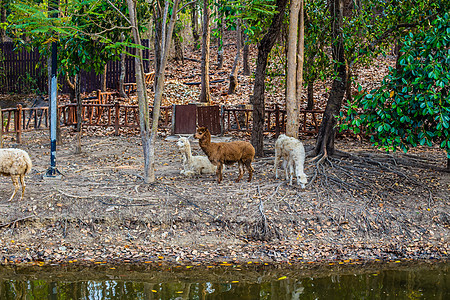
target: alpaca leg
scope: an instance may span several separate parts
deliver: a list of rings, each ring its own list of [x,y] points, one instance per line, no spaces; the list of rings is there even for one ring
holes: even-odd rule
[[[243,162],[241,161],[239,161],[238,164],[239,171],[239,175],[237,179],[236,178],[236,182],[239,182],[242,178],[244,174],[244,169]]]
[[[282,165],[285,175],[285,180],[288,180],[289,176],[289,170],[288,172],[289,166],[289,162],[286,157],[283,161]]]
[[[252,175],[254,170],[252,166],[251,167],[251,162],[246,162],[245,165],[249,174],[248,182],[250,182],[252,178]]]
[[[13,182],[14,186],[14,188],[15,188],[13,193],[9,200],[9,201],[13,201],[12,200],[16,194],[19,188],[19,186],[18,177],[15,175],[11,175],[11,178]]]
[[[302,188],[305,188],[305,184],[307,183],[307,177],[305,173],[304,172],[304,161],[301,160],[297,166],[296,170],[297,180],[297,184],[301,185]]]
[[[22,191],[21,200],[23,200],[25,190],[26,184],[25,186],[24,175],[22,175],[24,174],[20,175],[20,183],[21,181]]]
[[[221,182],[223,178],[222,177],[222,171],[223,165],[220,163],[214,165],[218,166],[217,167],[216,175],[217,177],[218,183],[222,183]]]
[[[280,159],[279,154],[276,148],[275,153],[275,155],[274,170],[276,178],[277,180],[278,178],[278,166]]]
[[[289,185],[292,185],[292,183],[294,175],[294,165],[293,161],[291,161],[288,163],[289,167]]]

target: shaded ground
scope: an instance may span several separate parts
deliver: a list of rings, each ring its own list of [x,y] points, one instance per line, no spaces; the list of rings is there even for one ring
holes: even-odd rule
[[[445,156],[440,149],[418,148],[407,156],[403,154],[387,155],[358,142],[339,140],[337,147],[357,155],[352,159],[333,159],[318,167],[309,163],[306,170],[310,182],[304,190],[275,178],[273,171],[273,137],[265,141],[268,156],[254,161],[255,174],[253,182],[234,183],[238,166],[225,169],[223,184],[217,184],[213,175],[187,179],[180,174],[181,160],[174,140],[158,139],[156,183],[148,185],[142,182],[143,157],[138,135],[106,136],[87,134],[82,139],[82,154],[75,155],[75,135],[67,129],[63,129],[64,144],[58,147],[57,158],[58,168],[64,175],[61,180],[49,181],[42,178],[49,164],[48,132],[25,133],[21,147],[30,153],[34,164],[32,171],[26,178],[27,185],[25,198],[21,202],[17,196],[12,202],[7,202],[13,187],[9,177],[0,177],[0,257],[3,263],[35,261],[56,262],[66,261],[109,262],[132,261],[159,261],[184,263],[241,262],[257,261],[268,262],[302,262],[356,259],[369,260],[448,258],[450,229],[450,174],[403,165],[425,163],[441,166],[445,165]],[[191,140],[194,154],[201,154],[198,142]],[[16,146],[11,137],[6,137],[5,147]],[[304,140],[306,148],[312,147],[314,140]]]

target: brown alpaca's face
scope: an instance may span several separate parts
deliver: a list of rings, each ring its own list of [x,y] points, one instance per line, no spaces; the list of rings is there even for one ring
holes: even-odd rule
[[[201,139],[203,137],[207,130],[205,127],[202,127],[198,128],[196,133],[194,134],[194,138],[199,139]]]

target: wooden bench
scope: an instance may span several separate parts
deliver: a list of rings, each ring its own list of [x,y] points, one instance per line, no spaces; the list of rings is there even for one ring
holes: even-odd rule
[[[145,78],[145,82],[147,89],[152,88],[155,77],[155,72],[152,72],[148,73],[144,73]],[[132,93],[136,92],[137,88],[137,84],[135,83],[124,83],[124,90],[125,92],[128,96]]]

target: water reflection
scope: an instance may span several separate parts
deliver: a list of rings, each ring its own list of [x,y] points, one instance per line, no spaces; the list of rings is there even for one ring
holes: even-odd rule
[[[240,270],[230,269],[211,270],[197,269],[182,272],[174,269],[156,270],[140,270],[135,267],[118,268],[114,270],[107,268],[74,268],[60,267],[53,269],[32,268],[20,269],[0,267],[0,299],[178,299],[281,299],[450,299],[450,284],[449,263],[413,265],[398,269],[386,268],[387,266],[349,268],[339,269],[327,267],[311,270],[285,270],[269,268]]]

